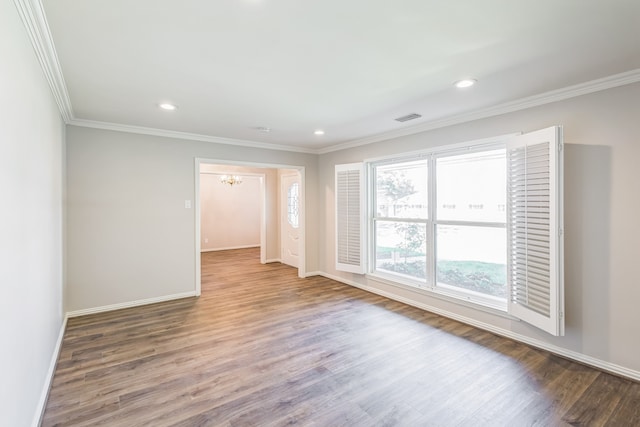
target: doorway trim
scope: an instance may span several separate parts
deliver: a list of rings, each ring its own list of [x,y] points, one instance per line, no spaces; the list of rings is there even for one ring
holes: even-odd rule
[[[203,164],[210,164],[270,169],[294,169],[299,173],[300,179],[300,226],[301,230],[300,237],[300,258],[298,268],[298,277],[302,278],[306,277],[306,237],[305,168],[304,166],[236,161],[232,160],[204,158],[196,157],[194,160],[194,218],[195,222],[194,233],[195,246],[194,250],[195,266],[195,285],[194,287],[196,296],[201,296],[201,244],[200,185],[200,166]],[[261,183],[261,216],[260,220],[261,240],[261,263],[266,263],[266,176]]]

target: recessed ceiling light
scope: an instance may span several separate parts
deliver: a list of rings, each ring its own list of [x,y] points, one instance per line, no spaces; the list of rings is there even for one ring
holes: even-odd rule
[[[323,135],[326,133],[322,130],[317,130],[313,133],[316,135]]]
[[[478,80],[472,79],[465,79],[455,82],[454,85],[458,88],[465,88],[473,86],[477,81]]]
[[[163,103],[159,104],[159,106],[160,108],[165,110],[172,111],[177,109],[177,106],[174,105],[169,103]]]

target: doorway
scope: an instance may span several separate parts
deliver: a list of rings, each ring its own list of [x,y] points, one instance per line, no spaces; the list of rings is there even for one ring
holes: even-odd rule
[[[264,192],[265,174],[251,173],[244,171],[239,175],[236,168],[231,170],[215,165],[203,165],[200,174],[200,238],[201,252],[208,252],[259,247],[262,261],[265,250],[264,234],[262,230],[264,222]]]
[[[264,174],[259,202],[262,213],[260,219],[260,231],[261,263],[282,262],[297,267],[299,277],[306,277],[305,259],[305,168],[300,166],[273,164],[238,162],[226,160],[196,158],[194,172],[195,194],[194,212],[195,226],[195,292],[198,297],[201,293],[201,254],[203,247],[201,204],[200,172],[203,167],[215,165],[240,175],[244,173]],[[292,258],[283,259],[281,223],[286,220],[290,209],[282,210],[282,178],[285,174],[297,177],[297,184],[292,190],[291,197],[296,196],[292,203],[291,220],[297,222],[296,233],[291,235],[292,242],[297,240],[297,247],[290,246],[287,252],[296,258],[294,262]]]

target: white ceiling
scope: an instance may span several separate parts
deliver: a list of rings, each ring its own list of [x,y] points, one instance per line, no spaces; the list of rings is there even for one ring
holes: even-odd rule
[[[612,75],[640,69],[640,0],[449,0],[180,0],[42,0],[72,109],[72,123],[104,122],[315,150],[459,116]],[[478,85],[462,91],[451,84],[466,76],[478,79]],[[403,124],[393,119],[413,112],[423,117]],[[156,106],[163,101],[177,104],[178,110],[167,113]],[[272,128],[269,134],[252,129],[260,126]],[[324,136],[313,135],[315,129],[326,130]]]

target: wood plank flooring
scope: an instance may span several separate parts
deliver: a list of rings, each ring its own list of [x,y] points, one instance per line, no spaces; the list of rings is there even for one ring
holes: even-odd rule
[[[345,426],[640,426],[640,385],[460,323],[320,277],[298,279],[296,270],[280,264],[261,265],[256,248],[202,254],[202,297],[194,298],[69,319],[42,426],[59,426]]]

